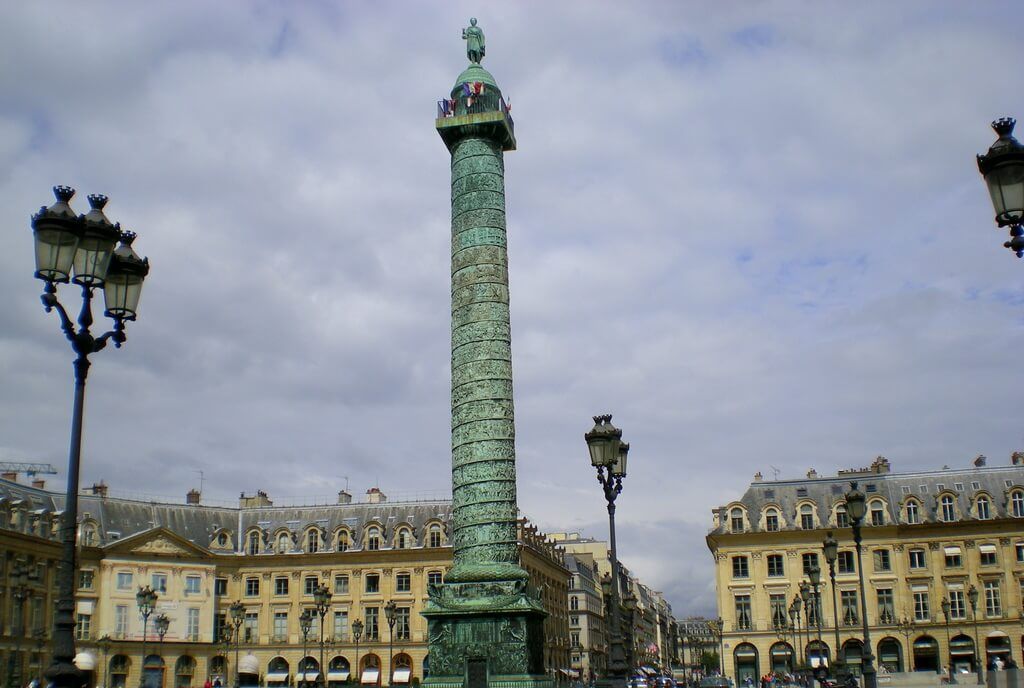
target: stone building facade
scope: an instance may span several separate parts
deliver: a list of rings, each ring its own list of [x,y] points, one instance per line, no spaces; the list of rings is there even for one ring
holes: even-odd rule
[[[370,685],[396,684],[419,683],[429,671],[426,620],[420,615],[432,583],[439,583],[452,564],[449,501],[391,502],[375,487],[360,504],[343,491],[334,505],[280,507],[264,492],[241,496],[238,507],[205,506],[194,491],[183,505],[110,498],[105,485],[97,485],[79,498],[79,585],[76,597],[78,663],[95,684],[113,688],[138,685],[142,668],[162,686],[201,686],[207,678],[232,681],[240,668],[244,684],[294,686],[304,673],[333,687],[358,678]],[[0,661],[19,657],[28,672],[47,667],[52,619],[32,609],[51,609],[56,588],[55,573],[60,554],[55,530],[64,495],[7,480],[0,482]],[[545,653],[550,673],[568,665],[568,572],[561,563],[561,552],[525,520],[519,524],[521,565],[530,573],[530,583],[543,591],[550,641]],[[24,605],[25,623],[19,626],[13,618],[11,566],[23,560],[39,570],[40,578],[31,582],[32,596]],[[322,622],[318,616],[304,642],[298,619],[304,609],[314,608],[313,590],[322,583],[333,593]],[[134,593],[146,584],[159,594],[148,623],[140,616]],[[236,638],[226,642],[231,624],[230,605],[238,601],[245,611]],[[155,618],[164,613],[170,622],[162,640],[155,631]],[[392,634],[386,619],[385,604],[396,603],[396,623]],[[358,618],[364,625],[358,644],[351,629]],[[30,653],[28,649],[37,628],[44,638]]]
[[[797,664],[825,663],[839,651],[855,673],[860,668],[863,652],[858,568],[844,497],[855,479],[866,498],[867,511],[863,533],[863,568],[872,655],[880,671],[939,671],[951,664],[959,671],[975,670],[978,663],[1021,662],[1024,594],[1024,455],[1015,452],[1008,465],[992,466],[981,456],[967,467],[894,474],[888,461],[880,456],[867,468],[842,471],[826,478],[811,470],[805,479],[766,481],[759,474],[741,497],[713,510],[714,525],[706,540],[715,562],[719,614],[723,621],[724,670],[739,681],[773,670],[791,670]],[[813,600],[810,618],[804,605],[795,632],[787,614],[790,605],[812,566],[821,568],[820,606],[821,642],[819,650]],[[840,544],[833,587],[821,545],[830,531]],[[951,604],[948,627],[942,609],[943,599]],[[970,607],[972,589],[978,595],[975,611]]]

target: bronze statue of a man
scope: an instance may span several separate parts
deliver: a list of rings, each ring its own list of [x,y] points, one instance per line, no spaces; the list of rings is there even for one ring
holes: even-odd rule
[[[478,27],[476,18],[471,18],[470,21],[471,26],[462,30],[462,38],[467,41],[467,55],[469,60],[473,63],[479,64],[485,55],[485,38],[482,29]]]

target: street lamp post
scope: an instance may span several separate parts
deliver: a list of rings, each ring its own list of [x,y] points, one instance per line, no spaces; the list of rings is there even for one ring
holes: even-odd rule
[[[820,579],[821,571],[819,566],[815,563],[809,568],[808,573],[813,591],[815,625],[817,629],[817,644],[818,666],[816,673],[822,686],[827,675],[827,670],[824,664],[822,632],[822,619],[820,593]]]
[[[16,603],[14,612],[15,616],[11,629],[15,642],[15,651],[9,654],[8,669],[8,685],[12,688],[19,688],[21,684],[24,666],[23,655],[21,648],[22,639],[25,635],[25,602],[31,595],[30,583],[34,582],[39,578],[30,568],[24,559],[17,559],[12,566],[9,576],[9,583],[12,597]]]
[[[226,623],[220,629],[221,634],[219,641],[223,648],[224,672],[224,683],[225,687],[229,685],[230,677],[230,673],[228,669],[228,658],[231,648],[233,637],[233,627]]]
[[[161,658],[163,657],[162,650],[162,646],[164,638],[169,628],[170,620],[166,614],[160,613],[154,620],[155,626],[159,639],[159,654]]]
[[[637,599],[631,590],[627,590],[622,599],[622,605],[625,612],[625,618],[624,622],[625,630],[622,631],[624,644],[626,648],[626,660],[627,672],[631,675],[635,672],[638,665],[636,640],[635,635],[635,617],[637,606]]]
[[[864,494],[857,489],[857,481],[852,481],[850,490],[845,496],[847,512],[850,518],[855,545],[861,602],[863,638],[862,672],[864,680],[864,688],[877,688],[877,679],[873,662],[873,655],[869,630],[867,606],[862,559],[862,541],[861,528],[866,512],[866,502]]]
[[[355,642],[355,653],[356,681],[358,684],[361,680],[359,648],[359,643],[362,636],[364,625],[362,619],[356,619],[352,624],[352,631]]]
[[[947,655],[948,659],[949,675],[948,679],[950,684],[955,684],[956,682],[950,636],[950,612],[951,606],[948,597],[944,597],[941,602],[941,609],[944,617],[947,645]]]
[[[803,644],[800,613],[802,605],[801,599],[797,593],[793,599],[790,606],[790,616],[793,624],[797,646],[796,661],[796,673],[800,674],[804,661],[802,648]]]
[[[31,224],[35,239],[35,276],[46,283],[41,299],[46,312],[57,311],[62,329],[77,356],[74,362],[75,383],[67,485],[61,525],[62,554],[58,574],[58,595],[55,606],[52,661],[45,675],[56,688],[78,688],[84,677],[73,663],[75,655],[75,594],[77,513],[85,386],[90,364],[88,356],[103,349],[110,340],[119,348],[126,340],[125,323],[136,318],[141,287],[149,269],[148,259],[139,259],[130,246],[136,234],[123,231],[103,214],[107,196],[95,194],[88,197],[91,209],[87,215],[77,216],[68,203],[76,191],[66,185],[53,188],[57,201],[49,207],[44,207],[32,217]],[[73,281],[81,287],[82,303],[76,325],[58,300],[56,285]],[[92,333],[92,300],[96,288],[104,288],[105,314],[114,320],[114,328],[96,338]]]
[[[234,631],[235,647],[235,673],[234,688],[240,688],[239,656],[241,637],[241,627],[245,617],[245,606],[238,600],[230,605],[229,610]]]
[[[968,598],[972,613],[975,642],[975,665],[978,676],[978,682],[983,684],[983,673],[984,669],[983,665],[978,634],[977,611],[977,607],[979,598],[979,592],[973,584],[969,586],[968,594]]]
[[[803,647],[803,655],[805,666],[809,666],[809,651],[808,647],[810,643],[812,625],[811,615],[812,611],[811,600],[811,589],[808,581],[802,581],[798,587],[801,600],[802,600],[804,612],[804,625],[806,641]]]
[[[1024,147],[1012,135],[1015,124],[1014,118],[1005,117],[995,121],[990,124],[999,136],[986,154],[977,156],[978,167],[986,182],[996,215],[995,219],[998,227],[1009,227],[1011,239],[1003,244],[1019,257],[1024,256],[1024,230],[1021,225],[1024,218]]]
[[[619,602],[619,569],[617,557],[615,525],[615,501],[622,489],[622,480],[626,475],[626,467],[629,444],[621,441],[622,431],[611,424],[612,415],[608,414],[594,417],[595,424],[593,429],[585,435],[592,464],[597,470],[598,479],[604,490],[609,518],[610,540],[610,558],[612,582],[610,607],[611,617],[610,651],[606,679],[611,688],[625,688],[627,669],[622,635]]]
[[[907,649],[905,655],[907,658],[907,666],[903,668],[909,670],[914,670],[910,661],[913,655],[913,649],[910,640],[916,629],[915,624],[909,618],[903,617],[898,624],[898,631],[904,636]]]
[[[838,543],[833,536],[832,532],[828,532],[826,538],[823,542],[823,553],[829,568],[829,572],[832,594],[834,621],[835,645],[833,663],[833,676],[838,677],[839,671],[842,667],[844,662],[840,648],[839,617],[835,578],[835,566],[838,556]]]
[[[146,647],[148,628],[148,619],[154,610],[158,595],[149,585],[144,587],[140,587],[136,595],[136,599],[139,610],[144,620],[144,627],[142,647],[142,657],[140,675],[140,687],[145,688],[146,684],[145,677]]]
[[[306,678],[308,668],[307,663],[307,639],[312,627],[312,623],[313,615],[308,608],[303,610],[300,616],[300,629],[303,639],[303,643],[302,658],[299,663],[298,667],[301,677],[299,681],[300,688],[302,688],[308,685]]]
[[[395,624],[397,620],[397,604],[392,600],[386,604],[384,608],[386,619],[389,629],[389,677],[388,686],[391,686],[393,679],[393,635]]]
[[[320,583],[314,591],[315,611],[319,618],[320,622],[319,643],[319,670],[324,677],[324,683],[326,686],[326,671],[324,668],[324,620],[327,613],[329,611],[332,594],[325,583]],[[319,673],[317,680],[319,682]]]

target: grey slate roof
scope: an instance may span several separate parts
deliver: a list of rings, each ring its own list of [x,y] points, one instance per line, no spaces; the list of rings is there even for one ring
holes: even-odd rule
[[[904,473],[878,473],[865,471],[845,472],[837,476],[790,480],[752,482],[739,501],[718,507],[719,525],[711,532],[730,533],[729,509],[737,505],[746,509],[751,531],[758,531],[761,513],[768,506],[778,506],[785,522],[780,529],[792,529],[799,526],[798,505],[807,502],[813,504],[819,524],[827,524],[835,503],[843,501],[851,480],[855,480],[870,504],[872,497],[881,497],[884,502],[887,523],[900,522],[900,510],[905,500],[913,496],[919,502],[922,520],[929,522],[940,520],[939,496],[944,493],[953,496],[962,521],[971,519],[970,510],[976,497],[985,492],[991,499],[990,518],[1010,518],[1010,492],[1016,489],[1024,490],[1024,465],[996,466],[983,465],[966,468]]]

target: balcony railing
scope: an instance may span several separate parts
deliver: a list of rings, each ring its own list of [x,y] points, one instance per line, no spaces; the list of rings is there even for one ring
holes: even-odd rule
[[[473,96],[460,95],[453,99],[442,99],[437,102],[437,118],[442,119],[451,117],[492,112],[501,112],[511,122],[510,109],[503,97],[495,93],[486,92]]]

